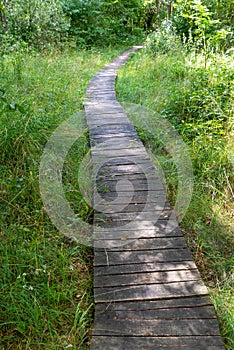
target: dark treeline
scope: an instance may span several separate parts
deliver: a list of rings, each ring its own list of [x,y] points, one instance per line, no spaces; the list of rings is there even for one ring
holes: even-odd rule
[[[41,49],[51,46],[62,47],[65,43],[69,42],[81,47],[100,46],[133,43],[142,40],[146,33],[157,30],[165,20],[170,20],[176,33],[184,40],[195,39],[204,37],[208,38],[213,36],[213,46],[217,45],[221,41],[225,42],[225,47],[231,46],[234,23],[234,6],[232,0],[174,0],[168,1],[160,0],[59,0],[0,0],[0,39],[1,47],[8,50],[11,46],[22,44],[35,49]]]

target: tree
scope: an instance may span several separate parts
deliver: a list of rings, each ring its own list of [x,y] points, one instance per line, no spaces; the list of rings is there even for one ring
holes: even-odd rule
[[[2,22],[4,22],[4,25],[1,30],[3,34],[13,37],[17,42],[21,40],[30,45],[38,48],[48,44],[57,43],[62,40],[68,28],[69,23],[61,9],[60,0],[12,0],[9,2],[6,0],[2,0],[0,4]]]
[[[75,37],[78,45],[90,46],[95,45],[105,45],[117,43],[122,43],[135,37],[143,31],[143,5],[142,0],[110,0],[106,1],[96,0],[62,0],[62,6],[65,13],[71,20],[70,34]]]
[[[3,26],[4,24],[5,26],[6,20],[6,12],[5,14],[6,8],[6,0],[1,0],[0,3],[0,20]]]

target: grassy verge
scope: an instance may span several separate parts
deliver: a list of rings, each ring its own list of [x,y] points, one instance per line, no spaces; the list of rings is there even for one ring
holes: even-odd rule
[[[117,89],[120,101],[124,101],[142,105],[157,112],[172,123],[179,132],[188,146],[193,165],[194,179],[194,189],[190,206],[182,222],[181,226],[190,248],[203,278],[207,285],[216,308],[223,338],[227,349],[231,350],[234,346],[234,306],[233,289],[234,263],[233,248],[234,244],[233,225],[234,206],[233,181],[233,141],[233,106],[234,99],[233,82],[234,76],[233,57],[217,56],[207,62],[205,68],[203,55],[185,54],[180,51],[171,53],[154,56],[146,52],[141,52],[122,69],[118,77]],[[152,150],[157,157],[164,171],[167,181],[168,194],[171,202],[175,203],[177,188],[177,182],[175,172],[175,166],[165,151],[158,144],[155,136],[139,128],[139,134],[146,146]]]
[[[0,349],[88,349],[93,310],[92,303],[92,249],[70,241],[60,234],[50,221],[44,209],[40,195],[38,178],[40,158],[47,140],[55,128],[76,112],[82,109],[82,101],[86,87],[92,75],[118,54],[119,51],[105,49],[101,52],[70,51],[65,53],[55,53],[32,56],[17,52],[0,59],[0,144],[1,150],[0,173],[0,220],[1,224],[0,239]],[[75,170],[86,153],[89,147],[87,136],[83,135],[78,141],[65,164],[64,175],[65,190],[68,200],[72,202],[76,200],[75,211],[85,219],[89,219],[90,209],[80,195]]]

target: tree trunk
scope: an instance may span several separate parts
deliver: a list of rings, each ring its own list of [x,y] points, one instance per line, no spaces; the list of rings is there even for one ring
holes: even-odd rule
[[[6,0],[2,0],[4,1],[1,1],[0,8],[0,23],[1,21],[4,27],[6,23]]]
[[[171,20],[172,8],[172,3],[170,3],[167,5],[168,9],[168,15],[167,16],[168,20]]]
[[[160,25],[160,0],[156,0],[156,12],[157,16],[156,14],[157,18],[157,23],[159,27]]]

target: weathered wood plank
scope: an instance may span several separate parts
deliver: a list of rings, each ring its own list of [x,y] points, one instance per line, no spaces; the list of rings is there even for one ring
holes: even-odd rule
[[[142,238],[159,237],[168,237],[183,236],[175,221],[161,220],[140,220],[139,221],[137,217],[135,220],[130,222],[126,221],[122,222],[114,221],[108,221],[99,219],[94,221],[94,238],[99,239],[106,239],[115,240],[113,239],[121,240]]]
[[[91,150],[93,165],[94,169],[99,169],[102,164],[109,164],[111,161],[114,164],[122,165],[126,164],[130,164],[134,163],[140,166],[143,166],[149,164],[150,160],[147,156],[141,157],[143,156],[133,155],[126,155],[120,156],[116,155],[115,157],[109,156],[105,154],[100,154],[93,152],[92,148]],[[155,172],[157,175],[157,172],[155,168]]]
[[[168,244],[170,244],[169,238],[182,238],[182,235],[180,231],[175,231],[175,233],[170,232],[169,234],[161,233],[157,234],[153,231],[148,230],[144,231],[138,231],[134,232],[130,231],[124,231],[125,226],[119,227],[119,232],[110,232],[109,229],[104,228],[102,233],[100,227],[98,232],[94,232],[93,237],[93,243],[94,247],[97,252],[100,248],[111,249],[112,251],[119,250],[121,246],[121,251],[136,250],[147,250],[143,247],[148,246],[151,243],[147,243],[147,240],[151,240],[155,239],[166,238],[166,240],[169,240]],[[157,246],[155,241],[148,250],[156,250]],[[177,248],[180,243],[176,243],[173,247],[169,245],[168,248]],[[146,243],[142,244],[138,240],[145,240]],[[161,246],[161,249],[165,249],[164,246]],[[131,249],[129,248],[130,244],[133,248]],[[181,249],[182,245],[179,246]]]
[[[96,210],[102,213],[120,213],[124,212],[133,213],[138,213],[142,211],[147,212],[151,210],[154,212],[161,212],[165,210],[164,203],[158,203],[150,205],[147,204],[147,198],[146,196],[145,203],[140,204],[136,203],[125,204],[118,201],[115,204],[106,202],[105,204],[101,204],[97,203],[94,207]],[[128,198],[130,197],[125,197]],[[131,201],[131,196],[130,199]]]
[[[106,265],[110,266],[112,265],[131,264],[157,262],[170,262],[177,261],[192,260],[190,252],[186,249],[181,248],[179,249],[162,249],[152,250],[148,252],[146,251],[119,251],[119,252],[108,250],[105,251],[105,254],[99,250],[95,251],[94,260],[94,266],[101,266]]]
[[[116,124],[105,124],[105,125],[90,129],[89,132],[92,136],[97,135],[97,136],[101,136],[103,135],[108,136],[108,134],[119,134],[120,132],[125,134],[126,133],[130,133],[134,134],[139,140],[139,137],[135,129],[132,124],[129,123],[121,124],[116,120]],[[110,117],[109,115],[109,117],[107,116],[108,120]],[[116,115],[113,116],[116,118]]]
[[[145,212],[145,210],[142,210],[144,211],[133,213],[117,213],[105,214],[101,213],[96,215],[95,220],[96,223],[101,222],[106,222],[107,226],[110,222],[115,222],[116,227],[117,226],[121,226],[126,224],[123,223],[126,221],[131,222],[135,220],[139,220],[139,221],[143,220],[147,221],[151,221],[155,220],[155,222],[160,219],[169,219],[171,214],[173,213],[169,211],[167,212],[155,211],[155,210],[151,212]]]
[[[139,156],[146,157],[147,160],[148,158],[147,154],[145,150],[141,148],[132,148],[128,143],[128,147],[125,148],[125,145],[123,148],[119,149],[110,149],[102,150],[102,155],[105,156],[112,157],[113,159],[118,157]],[[98,147],[91,150],[93,155],[99,157],[100,157],[100,150]]]
[[[131,172],[129,171],[126,173],[122,171],[110,172],[108,168],[109,168],[105,163],[100,169],[98,173],[98,179],[96,179],[96,183],[101,183],[99,184],[105,183],[109,184],[109,185],[113,183],[113,181],[117,181],[124,180],[128,182],[132,182],[133,179],[135,183],[139,179],[138,183],[152,182],[156,183],[160,183],[160,178],[151,170],[153,169],[145,169],[145,171],[140,167],[138,167],[138,172]],[[159,186],[162,188],[164,187]]]
[[[156,337],[155,335],[152,337],[132,337],[134,336],[123,337],[112,335],[111,337],[105,336],[94,336],[91,345],[91,350],[109,350],[113,349],[118,350],[159,350],[159,349],[166,350],[173,350],[177,349],[190,350],[219,350],[224,349],[222,341],[219,336],[191,336],[183,337],[185,336],[174,337],[171,336],[167,337]]]
[[[161,196],[152,193],[152,192],[148,195],[148,191],[144,191],[144,194],[142,195],[139,194],[139,191],[134,191],[134,194],[129,196],[129,192],[118,192],[117,194],[114,192],[110,192],[103,194],[102,192],[102,196],[94,196],[95,200],[95,206],[104,205],[108,203],[110,206],[113,202],[115,204],[116,201],[121,201],[121,204],[129,204],[129,201],[131,205],[146,204],[149,200],[152,205],[160,205],[161,208],[162,204],[164,207],[169,205],[168,201],[165,200],[165,196],[163,192]]]
[[[146,300],[159,299],[180,297],[184,296],[203,295],[207,295],[208,293],[207,289],[204,284],[200,281],[187,281],[185,282],[176,282],[160,284],[156,284],[144,285],[115,287],[95,288],[94,291],[94,295],[97,302],[120,301],[139,300]]]
[[[199,281],[201,277],[197,270],[182,270],[162,272],[146,272],[130,274],[129,273],[117,275],[111,275],[103,277],[104,276],[94,276],[94,287],[96,288],[120,286],[125,286],[147,284],[158,284],[185,281]]]
[[[136,162],[138,161],[137,159],[135,163],[133,160],[129,160],[125,158],[116,158],[111,160],[107,159],[104,164],[105,168],[102,170],[106,173],[109,173],[109,175],[116,174],[116,175],[121,174],[119,175],[126,174],[134,174],[151,173],[155,175],[153,176],[158,176],[156,170],[152,165],[150,161],[144,160],[140,163]],[[93,165],[95,173],[96,173],[96,171],[100,169],[100,164],[94,163]]]
[[[187,248],[186,243],[183,237],[169,237],[165,238],[150,238],[144,239],[144,238],[128,240],[130,241],[122,247],[121,245],[121,251],[128,251],[141,250],[148,251],[158,249],[169,249],[174,248],[172,249],[183,248]],[[112,252],[113,251],[119,251],[120,249],[116,245],[112,248],[110,247]],[[99,251],[101,249],[96,248],[96,251]]]
[[[178,262],[154,262],[150,263],[132,264],[130,265],[128,264],[108,266],[109,265],[99,266],[94,266],[94,270],[95,276],[115,275],[130,273],[153,272],[162,271],[166,271],[187,270],[196,268],[196,266],[194,262],[190,260],[184,260],[186,261]]]
[[[215,336],[219,335],[219,331],[217,321],[213,319],[189,319],[183,320],[179,319],[175,320],[120,320],[114,320],[106,319],[105,317],[101,318],[99,314],[98,320],[95,324],[93,332],[93,335],[110,335],[143,336],[147,337],[154,336],[186,336],[193,335],[202,336],[206,335],[211,336]]]
[[[114,311],[112,312],[119,311],[134,311],[155,310],[175,308],[184,308],[192,310],[194,308],[204,307],[209,306],[213,306],[210,297],[206,295],[198,296],[165,299],[161,300],[133,301],[117,302],[101,303],[97,303],[95,311],[97,313],[101,312]]]
[[[96,152],[104,152],[106,155],[108,151],[110,155],[114,157],[120,154],[124,154],[122,150],[129,149],[128,155],[129,154],[131,149],[131,152],[135,151],[136,153],[133,154],[143,154],[144,150],[141,146],[140,148],[140,143],[137,139],[124,137],[124,141],[117,137],[112,137],[112,139],[107,139],[103,141],[103,144],[93,146],[92,151],[95,155]]]
[[[137,143],[138,147],[140,144],[133,132],[119,132],[118,134],[116,133],[110,133],[106,135],[95,135],[97,134],[90,135],[90,140],[92,145],[93,144],[95,147],[95,143],[102,143],[101,147],[100,145],[96,146],[100,149],[107,147],[110,149],[108,146],[109,146],[111,142],[111,146],[112,146],[112,142],[118,146],[119,143],[117,142],[121,142],[123,137],[130,142],[133,142],[135,147]]]
[[[154,320],[170,320],[185,319],[183,320],[190,319],[216,319],[216,315],[214,309],[212,305],[207,306],[187,307],[175,307],[160,309],[154,309],[134,310],[112,311],[106,310],[96,311],[96,316],[110,320]]]

